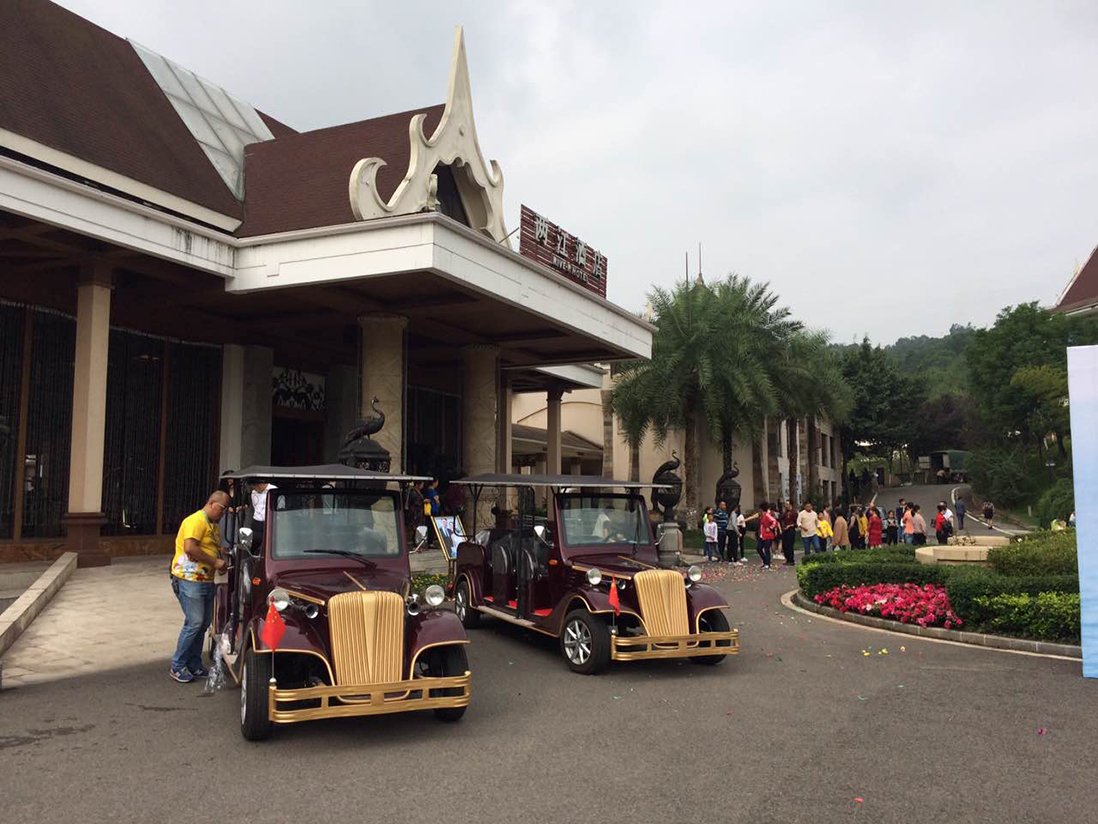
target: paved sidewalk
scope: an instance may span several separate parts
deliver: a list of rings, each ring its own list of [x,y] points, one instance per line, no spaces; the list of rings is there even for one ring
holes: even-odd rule
[[[0,565],[0,613],[17,600],[23,593],[35,580],[49,569],[51,562],[47,561],[36,562],[16,563]]]
[[[3,689],[161,661],[166,672],[182,623],[182,612],[170,588],[168,570],[171,556],[115,559],[111,566],[78,570],[44,610],[3,657]],[[446,573],[446,563],[438,550],[412,556],[414,571]]]
[[[169,556],[116,559],[111,566],[77,570],[52,601],[3,657],[3,688],[9,688],[158,661],[164,662],[165,674],[182,622],[182,614],[168,582]]]

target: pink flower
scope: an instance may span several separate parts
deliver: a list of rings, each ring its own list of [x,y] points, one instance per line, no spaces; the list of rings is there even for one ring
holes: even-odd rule
[[[946,590],[933,584],[921,585],[907,583],[865,585],[854,587],[843,585],[815,596],[815,601],[843,612],[856,611],[865,614],[875,614],[904,623],[915,623],[920,626],[944,625],[949,630],[960,626],[964,623],[952,610]]]

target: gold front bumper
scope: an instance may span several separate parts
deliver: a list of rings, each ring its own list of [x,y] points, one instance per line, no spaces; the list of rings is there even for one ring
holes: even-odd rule
[[[365,686],[345,685],[312,687],[288,690],[279,688],[274,684],[269,685],[269,719],[276,723],[292,723],[327,718],[362,716],[435,709],[464,707],[470,703],[471,672],[467,671],[461,676],[419,678]],[[283,708],[287,703],[310,702],[311,706],[300,708]],[[454,694],[441,694],[450,690]]]
[[[734,655],[739,653],[739,634],[737,629],[726,632],[710,632],[686,635],[645,636],[611,636],[611,659],[618,661],[683,658],[699,656]]]

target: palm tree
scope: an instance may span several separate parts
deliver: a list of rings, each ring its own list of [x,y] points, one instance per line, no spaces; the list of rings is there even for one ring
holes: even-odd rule
[[[638,444],[650,429],[661,444],[671,429],[684,430],[685,508],[697,510],[699,502],[698,475],[698,435],[701,425],[720,443],[725,471],[732,467],[735,435],[756,435],[764,418],[777,415],[842,414],[845,385],[826,347],[826,335],[806,331],[777,300],[767,284],[757,284],[734,274],[713,285],[697,282],[680,282],[672,291],[656,287],[650,298],[656,330],[651,361],[623,365],[611,401],[631,447]]]
[[[681,282],[671,291],[657,286],[649,298],[657,331],[653,338],[652,360],[624,365],[614,391],[612,402],[628,440],[638,442],[650,428],[658,445],[662,443],[671,429],[682,429],[684,434],[685,507],[696,510],[698,501],[697,488],[698,453],[696,440],[698,427],[702,420],[717,420],[718,411],[714,395],[705,389],[714,384],[723,363],[713,339],[719,332],[715,295],[704,283]]]

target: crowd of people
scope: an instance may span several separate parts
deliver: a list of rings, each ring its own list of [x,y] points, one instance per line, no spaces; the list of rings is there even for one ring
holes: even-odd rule
[[[786,566],[794,566],[798,539],[806,557],[819,552],[874,548],[904,544],[919,546],[926,544],[931,530],[938,544],[946,544],[958,529],[964,530],[967,507],[964,499],[957,499],[955,512],[946,501],[940,501],[929,523],[919,504],[900,498],[894,508],[879,506],[875,498],[868,504],[824,506],[819,512],[807,501],[798,512],[791,501],[774,504],[763,501],[755,514],[744,516],[738,504],[730,512],[725,501],[705,510],[702,521],[706,561],[744,565],[744,543],[749,523],[756,532],[756,549],[764,569],[771,569],[773,552],[780,549]],[[981,508],[988,528],[993,528],[994,505],[986,500]]]

